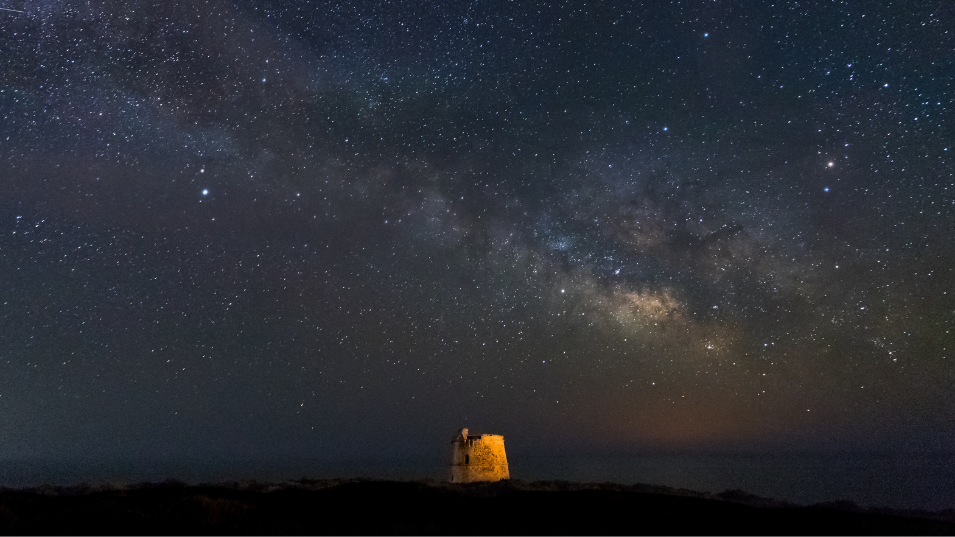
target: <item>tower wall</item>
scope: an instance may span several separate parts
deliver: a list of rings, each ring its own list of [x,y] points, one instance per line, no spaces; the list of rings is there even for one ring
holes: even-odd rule
[[[449,476],[451,482],[458,483],[464,483],[482,481],[497,481],[503,479],[510,479],[504,444],[503,436],[486,434],[467,436],[467,430],[463,429],[453,440]]]

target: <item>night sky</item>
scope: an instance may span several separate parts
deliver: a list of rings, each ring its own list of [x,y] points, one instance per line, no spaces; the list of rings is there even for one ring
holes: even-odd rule
[[[194,2],[6,0],[0,21],[0,460],[251,460],[440,457],[457,427],[503,435],[514,453],[606,453],[805,450],[904,453],[955,452],[955,7],[948,1],[851,1],[446,2],[205,0]]]

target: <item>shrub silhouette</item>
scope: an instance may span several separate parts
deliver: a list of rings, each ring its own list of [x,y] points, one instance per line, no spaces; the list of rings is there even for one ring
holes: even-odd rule
[[[235,529],[248,520],[249,512],[254,508],[242,502],[225,498],[214,498],[204,494],[200,494],[192,498],[192,502],[199,510],[198,516],[200,525],[209,528],[223,529],[230,528]]]

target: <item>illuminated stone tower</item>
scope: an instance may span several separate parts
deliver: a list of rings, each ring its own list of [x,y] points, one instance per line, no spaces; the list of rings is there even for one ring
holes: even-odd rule
[[[452,440],[452,450],[449,471],[450,481],[454,483],[463,483],[483,481],[497,481],[510,478],[504,446],[503,436],[487,434],[477,435],[468,435],[468,429],[462,428]]]

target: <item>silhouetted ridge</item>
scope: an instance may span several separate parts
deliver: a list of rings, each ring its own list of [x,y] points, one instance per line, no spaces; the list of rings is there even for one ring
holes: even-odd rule
[[[848,501],[804,507],[759,497],[735,489],[715,494],[647,485],[626,486],[612,483],[534,482],[508,481],[462,484],[431,481],[301,480],[280,484],[242,482],[214,485],[190,485],[174,481],[111,487],[47,487],[0,491],[0,534],[554,534],[788,534],[955,535],[955,513],[931,513],[929,519],[863,509]]]

